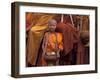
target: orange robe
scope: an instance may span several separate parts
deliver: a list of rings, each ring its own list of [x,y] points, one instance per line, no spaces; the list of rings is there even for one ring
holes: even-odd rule
[[[25,66],[29,66],[30,63],[31,66],[35,66],[36,65],[38,56],[39,50],[40,45],[45,31],[47,29],[47,25],[49,20],[52,19],[53,15],[45,14],[33,14],[33,18],[34,20],[31,22],[36,24],[33,24],[33,25],[29,31],[28,35],[27,39],[28,37],[27,42],[27,44],[26,49],[27,47],[26,51],[26,55],[27,55],[26,59],[26,63],[27,65]]]
[[[62,34],[60,33],[54,32],[56,33],[50,33],[50,35],[47,31],[47,34],[46,32],[44,38],[48,39],[47,40],[46,52],[47,54],[49,51],[49,55],[52,51],[53,52],[57,51],[56,48],[60,49],[58,50],[63,50],[63,45],[62,38]],[[47,65],[44,59],[42,57],[42,64],[41,62],[42,66],[46,66]],[[46,41],[44,42],[42,43],[46,43]],[[56,46],[57,43],[57,47]]]
[[[61,33],[55,33],[55,34],[53,33],[50,34],[49,36],[47,32],[46,35],[48,37],[47,47],[46,50],[47,52],[52,52],[56,50],[55,43],[57,43],[58,49],[63,50],[62,34]],[[56,34],[56,35],[55,35]]]

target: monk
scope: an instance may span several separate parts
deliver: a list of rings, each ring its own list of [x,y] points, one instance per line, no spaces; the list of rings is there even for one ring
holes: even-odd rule
[[[41,62],[39,59],[39,56],[41,56],[41,52],[43,51],[39,50],[39,48],[41,44],[45,30],[47,29],[47,25],[49,20],[53,18],[52,17],[55,15],[43,14],[36,13],[38,14],[35,13],[32,13],[32,15],[30,12],[29,14],[31,14],[29,19],[28,19],[27,24],[29,20],[30,21],[31,17],[33,18],[32,21],[31,25],[32,24],[31,28],[30,26],[29,25],[27,29],[28,31],[27,41],[26,52],[26,66],[29,67],[37,66],[38,63],[41,67]],[[28,28],[30,27],[30,29]],[[37,61],[39,60],[39,62]],[[30,15],[27,15],[28,16]],[[29,17],[26,17],[27,18]]]
[[[61,54],[60,59],[60,65],[69,65],[82,64],[89,63],[88,59],[90,58],[86,58],[86,52],[84,51],[86,51],[84,46],[80,38],[80,34],[82,36],[77,28],[77,26],[71,24],[70,20],[66,17],[63,17],[63,22],[59,22],[57,25],[56,31],[59,32],[61,32],[63,35],[63,54]],[[85,25],[86,23],[82,23]],[[88,22],[88,21],[85,22],[89,23]],[[88,29],[88,24],[87,26]],[[86,63],[85,61],[86,59]]]
[[[48,22],[48,31],[45,33],[42,46],[43,51],[42,56],[43,57],[42,60],[43,58],[42,63],[44,65],[44,60],[46,64],[45,65],[50,66],[55,65],[59,65],[60,51],[64,50],[63,49],[62,34],[57,32],[55,32],[56,27],[57,23],[56,20],[52,19]]]
[[[60,58],[60,65],[67,65],[76,64],[76,56],[77,50],[76,52],[77,48],[76,50],[77,46],[77,45],[79,41],[79,33],[76,28],[71,25],[70,23],[65,23],[67,24],[60,22],[61,23],[57,24],[57,29],[56,30],[57,32],[61,32],[63,35],[63,42],[64,46],[63,44],[64,50],[63,48],[63,53]]]

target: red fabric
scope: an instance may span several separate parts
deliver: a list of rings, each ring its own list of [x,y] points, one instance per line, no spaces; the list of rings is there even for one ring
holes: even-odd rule
[[[68,54],[74,49],[74,45],[77,45],[77,49],[76,52],[77,50],[76,57],[77,57],[76,60],[76,64],[84,64],[85,54],[85,48],[80,39],[79,31],[74,27],[70,24],[68,23],[66,24],[62,23],[58,23],[56,31],[64,33],[63,34],[63,40],[64,46],[63,44],[64,50],[64,54],[67,55]]]
[[[62,32],[63,34],[63,40],[64,46],[63,44],[64,48],[64,53],[67,54],[73,49],[73,47],[74,43],[78,43],[79,39],[79,32],[75,29],[77,28],[74,28],[71,24],[67,23],[68,24],[60,23],[57,25],[57,29],[55,29],[59,32]]]
[[[83,44],[82,45],[81,40],[78,44],[77,55],[77,56],[76,64],[84,64],[85,62],[85,48]]]

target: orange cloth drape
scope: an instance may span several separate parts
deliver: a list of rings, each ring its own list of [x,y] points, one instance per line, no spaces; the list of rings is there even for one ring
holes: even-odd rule
[[[46,47],[47,51],[46,49],[47,52],[52,52],[56,50],[55,44],[56,45],[57,44],[58,49],[63,50],[63,45],[62,38],[62,34],[60,33],[50,33],[50,34],[49,36],[47,32],[46,35],[47,37],[48,35],[47,49]],[[55,36],[55,34],[56,34],[56,35]]]
[[[33,21],[32,22],[34,23],[31,29],[29,30],[27,42],[27,54],[26,52],[27,58],[27,64],[29,64],[36,65],[36,61],[38,57],[38,51],[43,37],[44,33],[47,28],[48,20],[49,22],[50,18],[51,20],[54,15],[44,14],[33,14]]]

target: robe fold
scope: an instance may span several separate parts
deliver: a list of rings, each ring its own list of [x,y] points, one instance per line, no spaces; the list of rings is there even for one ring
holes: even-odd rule
[[[86,53],[85,52],[85,48],[82,42],[81,41],[79,31],[69,23],[64,24],[66,23],[59,23],[57,26],[56,32],[57,31],[58,32],[62,32],[63,36],[63,43],[64,51],[63,55],[64,53],[63,57],[64,55],[63,59],[64,57],[66,61],[68,57],[70,59],[65,63],[68,64],[66,63],[70,64],[74,64],[73,63],[76,64],[83,64],[86,62],[84,60],[86,59],[85,55]],[[72,60],[72,63],[70,63],[71,62]]]
[[[26,64],[28,64],[25,66],[29,66],[27,65],[29,64],[34,65],[32,66],[36,65],[36,62],[38,57],[38,53],[41,42],[43,38],[44,33],[47,28],[48,21],[53,17],[53,15],[43,14],[45,15],[41,15],[38,20],[36,24],[34,25],[33,26],[30,30],[28,34],[27,44],[27,48],[26,55],[27,55],[26,60]]]
[[[75,43],[78,43],[79,39],[79,32],[75,29],[77,28],[74,28],[71,24],[67,23],[69,24],[59,23],[57,26],[57,27],[56,31],[61,32],[62,32],[63,36],[63,42],[64,46],[63,44],[64,48],[64,54],[66,55],[72,50]]]

